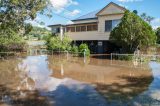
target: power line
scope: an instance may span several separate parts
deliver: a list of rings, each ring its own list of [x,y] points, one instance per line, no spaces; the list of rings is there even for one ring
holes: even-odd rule
[[[67,20],[73,20],[71,19],[66,17],[55,13],[52,14],[54,14]]]

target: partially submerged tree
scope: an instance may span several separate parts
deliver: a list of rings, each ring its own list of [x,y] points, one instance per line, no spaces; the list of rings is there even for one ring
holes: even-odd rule
[[[6,51],[8,48],[4,48],[9,46],[10,45],[16,46],[12,44],[14,43],[18,45],[22,39],[22,37],[19,37],[25,33],[29,33],[31,30],[31,25],[27,24],[26,25],[26,20],[34,20],[36,17],[37,13],[42,13],[44,8],[46,7],[48,3],[47,0],[0,0],[0,44],[1,50],[3,49]],[[1,47],[5,47],[3,48]],[[9,50],[11,50],[10,48]]]
[[[58,50],[62,51],[66,51],[65,50],[69,51],[71,48],[71,44],[72,40],[67,36],[64,36],[62,40],[61,40],[60,36],[53,36],[49,35],[48,39],[47,37],[46,40],[48,49],[51,50],[60,51]]]
[[[18,32],[24,28],[26,24],[25,23],[26,20],[33,20],[35,19],[38,12],[39,12],[39,13],[43,11],[43,10],[46,6],[47,5],[47,1],[45,0],[1,0],[0,5],[0,33],[6,33],[11,30],[15,32]]]
[[[160,27],[158,27],[156,31],[157,39],[157,43],[160,44]]]
[[[148,23],[143,20],[137,15],[136,14],[129,11],[126,11],[124,15],[120,24],[111,32],[110,39],[112,41],[119,46],[122,47],[122,51],[125,53],[133,53],[137,48],[146,47],[152,45],[154,45],[156,41],[156,36],[152,28]]]

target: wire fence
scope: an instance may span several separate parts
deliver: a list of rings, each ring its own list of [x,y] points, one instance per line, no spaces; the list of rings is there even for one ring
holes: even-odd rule
[[[147,68],[149,62],[151,61],[160,62],[160,55],[156,55],[140,54],[125,54],[111,53],[111,63],[112,65],[116,65],[126,67],[142,68]]]

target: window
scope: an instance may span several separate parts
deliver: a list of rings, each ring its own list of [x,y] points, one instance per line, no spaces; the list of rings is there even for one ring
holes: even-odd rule
[[[112,29],[113,29],[118,26],[118,24],[122,21],[120,20],[113,20],[112,23]]]
[[[106,32],[110,32],[112,29],[112,20],[108,20],[106,21],[105,22],[105,30]]]
[[[96,25],[88,25],[87,27],[87,31],[97,31],[98,30],[98,26]]]
[[[75,32],[75,27],[67,27],[67,32]]]
[[[90,25],[87,26],[87,31],[92,31],[92,26]]]
[[[86,31],[86,26],[81,26],[81,32]]]
[[[76,32],[80,32],[81,31],[81,27],[80,26],[76,26]]]
[[[108,20],[106,21],[105,22],[105,31],[108,32],[112,31],[120,22],[122,20]]]
[[[97,25],[93,25],[93,31],[97,31],[98,30],[98,26]]]

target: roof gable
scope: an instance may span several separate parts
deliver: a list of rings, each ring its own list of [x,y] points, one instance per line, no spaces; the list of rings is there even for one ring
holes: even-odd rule
[[[115,14],[123,13],[127,10],[125,8],[118,5],[112,2],[110,3],[101,10],[95,15],[99,16],[97,15],[102,15]]]

